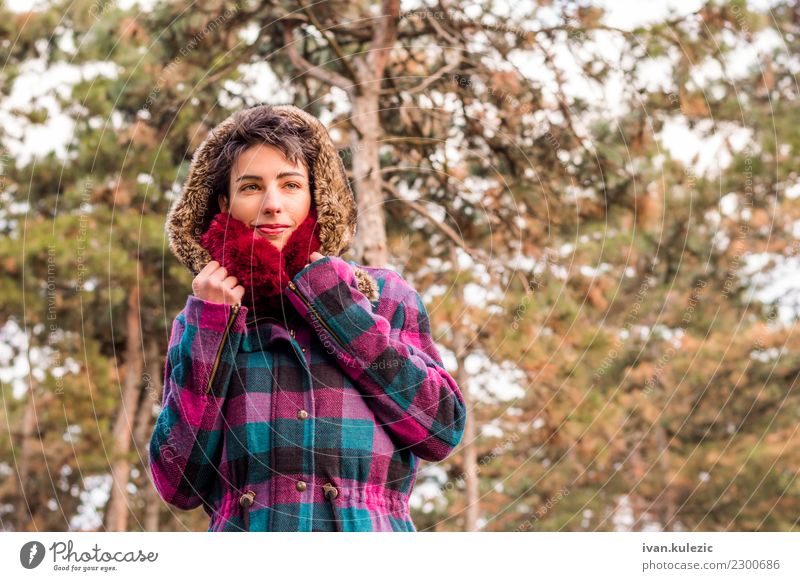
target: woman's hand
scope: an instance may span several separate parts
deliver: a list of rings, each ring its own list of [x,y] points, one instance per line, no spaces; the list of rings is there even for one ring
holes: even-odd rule
[[[232,305],[241,303],[245,290],[243,286],[239,285],[237,279],[233,276],[227,276],[227,270],[216,261],[210,261],[192,281],[192,288],[194,295],[206,301]]]
[[[315,261],[326,257],[318,252],[312,252],[309,257],[310,259],[309,265],[310,264]]]

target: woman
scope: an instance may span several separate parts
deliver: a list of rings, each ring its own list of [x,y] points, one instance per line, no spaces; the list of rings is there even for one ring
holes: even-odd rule
[[[195,152],[183,191],[170,210],[166,227],[172,252],[196,275],[186,305],[173,322],[166,361],[163,402],[150,444],[150,465],[155,487],[167,503],[186,510],[202,504],[210,519],[209,531],[416,531],[407,506],[420,460],[439,461],[448,456],[462,439],[466,410],[458,385],[444,368],[430,333],[428,316],[419,294],[393,270],[360,265],[341,258],[355,234],[356,206],[343,165],[325,128],[316,118],[293,106],[261,106],[239,111],[217,126]]]

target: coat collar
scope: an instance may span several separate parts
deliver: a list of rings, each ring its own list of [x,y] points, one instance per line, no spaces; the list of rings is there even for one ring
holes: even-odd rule
[[[215,215],[208,230],[201,236],[201,245],[246,289],[241,304],[268,312],[277,311],[280,307],[281,296],[289,281],[310,262],[310,254],[319,250],[320,243],[316,233],[315,209],[312,207],[305,220],[294,229],[281,251],[268,240],[256,234],[251,226],[235,218],[229,212],[221,212]]]

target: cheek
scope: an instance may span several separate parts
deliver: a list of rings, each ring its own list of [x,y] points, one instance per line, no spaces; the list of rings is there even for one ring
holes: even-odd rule
[[[292,200],[291,207],[291,213],[292,217],[298,224],[302,222],[308,214],[311,204],[309,197]]]
[[[231,214],[240,219],[250,220],[258,213],[259,205],[258,200],[256,196],[237,196],[231,205]]]

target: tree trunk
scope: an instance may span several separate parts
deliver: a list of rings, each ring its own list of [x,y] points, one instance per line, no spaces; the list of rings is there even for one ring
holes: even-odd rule
[[[141,347],[142,337],[140,322],[140,298],[138,285],[131,289],[128,302],[125,376],[119,412],[114,427],[114,455],[112,461],[112,487],[105,517],[106,531],[126,532],[129,513],[127,485],[130,477],[131,467],[129,456],[132,438],[132,429],[138,406],[142,380],[143,360]],[[143,279],[141,263],[137,261],[138,281]]]
[[[674,486],[667,485],[670,481],[670,469],[669,448],[666,433],[662,424],[659,422],[655,429],[657,443],[660,453],[660,457],[661,481],[665,483],[668,487],[663,494],[663,498],[659,508],[661,525],[663,531],[673,531],[675,522],[676,502],[674,493],[675,489]]]
[[[28,398],[25,408],[20,431],[21,444],[20,449],[20,457],[18,467],[18,479],[15,483],[18,491],[15,495],[16,501],[15,513],[16,517],[15,530],[20,531],[31,531],[32,515],[25,488],[29,481],[31,469],[31,459],[37,447],[38,439],[36,433],[36,415],[35,396],[34,392],[36,381],[32,373],[31,361],[28,354],[29,374],[29,383]]]
[[[455,328],[453,346],[457,362],[456,382],[461,389],[467,409],[465,431],[464,430],[462,449],[466,495],[465,530],[471,532],[478,530],[478,519],[480,514],[476,440],[476,427],[469,392],[467,388],[468,375],[465,369],[464,361],[466,357],[465,327],[466,323],[462,321],[459,328]],[[455,291],[458,295],[456,299],[458,304],[464,304],[463,288],[459,286]],[[457,265],[458,258],[454,245],[450,251],[451,262]]]
[[[458,353],[457,357],[458,367],[456,378],[457,383],[461,387],[467,411],[462,451],[464,462],[464,469],[467,507],[465,512],[466,520],[465,531],[478,531],[478,526],[477,522],[480,514],[479,499],[476,441],[476,426],[469,393],[466,387],[468,376],[464,368],[464,333],[458,333],[455,339],[454,346]]]
[[[145,504],[144,525],[144,531],[159,531],[160,512],[163,504],[151,480],[150,473],[148,449],[154,426],[155,416],[153,412],[153,405],[158,402],[163,389],[162,380],[162,367],[163,363],[162,350],[157,339],[151,337],[148,342],[147,349],[145,387],[141,392],[139,407],[137,414],[134,438],[137,447],[140,451],[144,473],[141,480],[144,484],[141,489]]]
[[[361,85],[362,93],[352,96],[352,122],[355,128],[351,130],[353,187],[356,195],[358,212],[357,234],[352,246],[355,260],[369,266],[386,266],[388,257],[387,248],[382,183],[378,144],[382,134],[378,110],[379,103],[378,86],[374,82]]]

